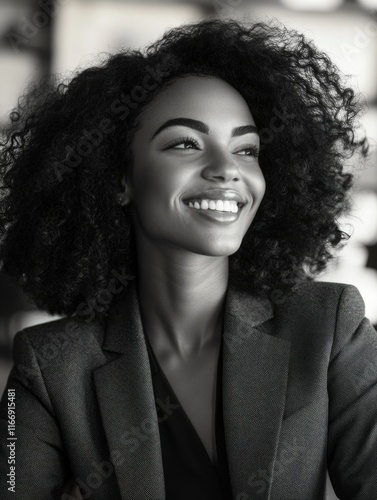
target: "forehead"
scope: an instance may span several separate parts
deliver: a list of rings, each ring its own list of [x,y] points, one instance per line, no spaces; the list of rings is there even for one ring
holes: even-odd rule
[[[154,125],[167,119],[180,116],[192,118],[204,121],[237,121],[238,126],[244,123],[254,123],[251,112],[245,100],[242,96],[236,89],[226,82],[216,77],[190,75],[179,78],[169,84],[169,86],[157,94],[141,115],[141,122],[145,124],[153,122]]]

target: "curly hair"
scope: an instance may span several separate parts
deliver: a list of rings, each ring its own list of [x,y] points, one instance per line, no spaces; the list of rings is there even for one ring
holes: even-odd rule
[[[311,280],[322,271],[348,235],[339,228],[338,217],[350,208],[350,191],[354,177],[345,167],[346,160],[357,152],[364,158],[369,154],[366,137],[356,140],[355,120],[364,108],[363,100],[342,81],[342,76],[336,66],[304,36],[274,20],[253,23],[219,19],[207,19],[168,30],[160,39],[143,50],[125,49],[110,55],[96,66],[78,72],[70,82],[58,83],[52,79],[48,84],[28,89],[13,112],[1,146],[1,172],[2,184],[0,238],[0,263],[4,272],[15,279],[40,307],[52,314],[73,315],[83,303],[94,307],[99,297],[107,294],[115,272],[136,276],[136,250],[129,208],[118,203],[115,196],[122,173],[129,175],[133,162],[131,146],[140,113],[159,91],[178,78],[187,75],[207,75],[223,79],[236,89],[247,102],[259,131],[261,142],[259,162],[266,181],[266,193],[254,219],[237,252],[229,257],[230,274],[238,283],[258,295],[269,294],[274,290],[290,291],[302,280]],[[109,302],[101,308],[100,314],[106,314]]]

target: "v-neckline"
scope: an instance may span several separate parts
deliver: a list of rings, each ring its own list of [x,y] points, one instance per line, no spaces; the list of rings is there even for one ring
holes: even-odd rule
[[[221,381],[220,372],[221,374],[221,368],[220,363],[222,363],[222,359],[223,337],[221,337],[216,370],[217,371],[216,378],[215,401],[215,431],[216,453],[216,463],[213,462],[197,431],[172,387],[164,371],[161,367],[154,352],[147,335],[145,335],[146,342],[148,350],[154,365],[154,370],[160,373],[163,379],[174,399],[174,403],[179,405],[179,409],[181,413],[191,429],[195,438],[204,452],[212,467],[217,471],[219,464],[219,442],[218,413],[218,409]]]

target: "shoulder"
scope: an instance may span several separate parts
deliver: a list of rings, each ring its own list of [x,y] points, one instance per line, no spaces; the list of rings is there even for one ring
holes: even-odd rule
[[[351,346],[355,340],[367,349],[369,345],[376,345],[377,335],[368,318],[365,317],[365,307],[363,299],[357,287],[348,284],[327,282],[304,282],[299,284],[294,291],[280,297],[274,305],[274,326],[276,335],[290,341],[293,354],[298,359],[308,360],[308,352],[313,359],[322,360],[332,360],[346,346]]]
[[[65,372],[71,366],[77,367],[92,363],[93,359],[102,357],[102,347],[105,329],[103,320],[97,319],[87,323],[84,318],[72,316],[26,328],[16,333],[13,344],[13,356],[15,365],[38,366],[41,371],[50,369],[54,370],[64,367]]]
[[[271,300],[276,303],[285,302],[289,299],[307,301],[313,298],[332,300],[337,300],[342,294],[345,291],[352,294],[356,297],[360,294],[358,290],[354,285],[343,283],[323,281],[301,281],[295,286],[293,290],[285,294],[281,290],[277,289],[274,290],[271,295]]]
[[[346,296],[348,300],[356,301],[357,305],[359,306],[363,304],[363,300],[359,291],[358,288],[350,284],[321,281],[303,281],[296,285],[296,287],[290,292],[285,294],[279,290],[274,290],[271,295],[271,301],[276,304],[285,303],[287,304],[292,303],[308,304],[321,306],[326,304],[331,305],[337,305],[342,296]]]
[[[270,299],[273,302],[276,314],[284,316],[289,315],[298,318],[309,318],[315,322],[326,321],[336,321],[345,317],[350,319],[354,322],[360,322],[363,318],[365,314],[365,305],[362,297],[357,287],[349,284],[328,282],[324,281],[309,281],[298,284],[294,290],[286,294],[278,291],[273,292]]]

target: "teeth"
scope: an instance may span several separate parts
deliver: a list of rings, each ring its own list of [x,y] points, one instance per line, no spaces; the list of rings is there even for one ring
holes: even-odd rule
[[[237,213],[239,208],[237,202],[228,200],[208,200],[204,199],[199,201],[189,201],[188,205],[192,208],[206,210],[214,210],[224,212],[230,212]]]

